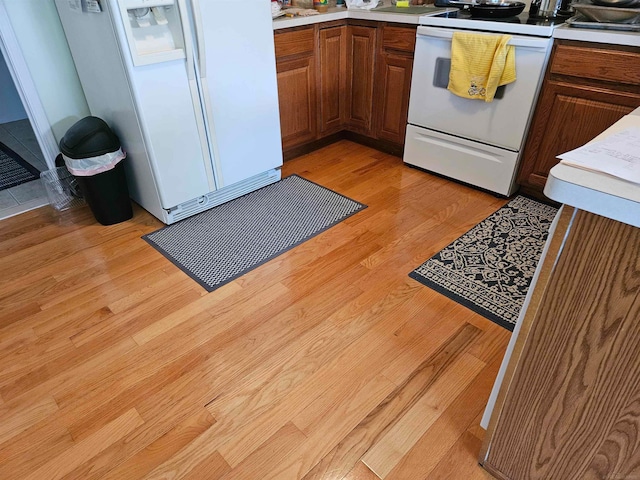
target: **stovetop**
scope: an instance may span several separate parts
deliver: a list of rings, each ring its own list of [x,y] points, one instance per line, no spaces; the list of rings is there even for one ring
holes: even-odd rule
[[[528,12],[524,12],[516,16],[505,18],[482,18],[472,17],[466,10],[461,10],[456,12],[449,12],[434,16],[420,18],[420,24],[426,26],[431,26],[473,30],[492,32],[539,36],[542,37],[551,37],[554,29],[564,23],[565,19],[555,19],[547,20],[530,17]]]

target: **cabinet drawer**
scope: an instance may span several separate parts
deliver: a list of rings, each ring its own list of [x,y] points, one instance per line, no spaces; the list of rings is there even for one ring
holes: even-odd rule
[[[551,73],[612,82],[634,85],[640,85],[640,53],[619,49],[577,46],[558,44],[556,48],[551,67]]]
[[[388,50],[405,51],[403,52],[413,53],[415,49],[416,35],[416,28],[406,28],[385,26],[383,30],[383,41],[382,39],[383,49]]]
[[[289,31],[276,33],[274,37],[276,59],[297,55],[305,54],[312,55],[314,51],[314,27],[309,27],[301,30]]]

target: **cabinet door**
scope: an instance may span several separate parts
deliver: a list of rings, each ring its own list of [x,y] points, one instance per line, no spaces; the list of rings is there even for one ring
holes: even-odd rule
[[[375,110],[376,124],[376,137],[403,145],[407,122],[409,98],[413,60],[412,56],[382,53],[378,58],[378,72],[376,76],[376,106]]]
[[[346,113],[346,25],[334,27],[321,29],[319,35],[319,135],[323,136],[343,129]]]
[[[373,134],[372,116],[373,106],[373,91],[375,64],[376,28],[350,25],[347,31],[347,41],[348,105],[347,109],[348,125],[351,130],[369,136]]]
[[[596,89],[588,86],[577,86],[559,82],[549,81],[544,85],[542,94],[538,104],[530,133],[525,149],[523,163],[519,176],[519,183],[530,191],[542,193],[550,169],[559,162],[556,156],[585,144],[640,104],[640,99],[637,95]]]
[[[292,60],[277,62],[277,72],[281,130],[283,150],[315,139],[316,133],[316,120],[315,57],[311,56]]]

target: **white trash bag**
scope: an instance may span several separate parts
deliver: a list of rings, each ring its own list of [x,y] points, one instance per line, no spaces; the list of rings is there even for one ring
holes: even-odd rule
[[[116,151],[94,157],[75,159],[69,157],[63,154],[66,166],[70,173],[76,176],[92,176],[113,169],[121,161],[126,158],[126,154],[121,148]]]

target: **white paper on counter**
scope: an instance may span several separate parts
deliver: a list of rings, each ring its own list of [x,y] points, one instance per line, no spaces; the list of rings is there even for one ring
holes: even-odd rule
[[[630,127],[609,136],[602,140],[591,142],[579,148],[558,156],[564,164],[593,171],[605,173],[640,185],[640,127]]]

